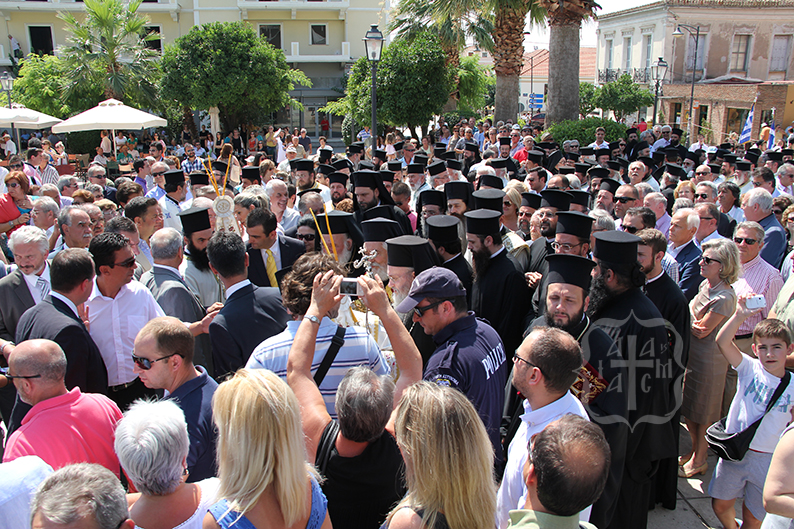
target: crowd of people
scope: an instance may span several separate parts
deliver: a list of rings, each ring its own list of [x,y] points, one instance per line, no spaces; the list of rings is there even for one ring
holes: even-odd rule
[[[254,527],[469,528],[646,527],[650,508],[676,508],[678,478],[695,478],[709,471],[707,429],[722,418],[728,433],[757,428],[746,453],[736,460],[719,459],[708,487],[715,513],[725,528],[792,527],[792,398],[794,299],[794,136],[784,149],[763,151],[753,144],[681,145],[682,130],[673,127],[631,128],[619,139],[598,128],[591,143],[549,136],[542,129],[485,120],[448,124],[442,121],[420,141],[393,131],[374,143],[366,128],[341,154],[307,136],[269,128],[245,138],[233,130],[227,142],[204,130],[196,142],[185,128],[174,150],[159,139],[128,149],[132,173],[113,178],[97,159],[84,176],[52,174],[46,152],[35,145],[9,159],[0,196],[0,225],[7,262],[0,272],[0,408],[5,436],[0,467],[0,518],[17,527]],[[683,427],[691,439],[691,450],[678,445]],[[733,504],[742,497],[741,523]]]

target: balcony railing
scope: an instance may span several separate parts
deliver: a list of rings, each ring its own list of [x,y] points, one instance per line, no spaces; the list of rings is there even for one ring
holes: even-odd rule
[[[651,72],[651,68],[633,68],[633,81],[637,83],[646,84],[650,83],[652,79]]]
[[[621,73],[621,69],[598,69],[598,83],[602,84],[615,81],[620,77]]]

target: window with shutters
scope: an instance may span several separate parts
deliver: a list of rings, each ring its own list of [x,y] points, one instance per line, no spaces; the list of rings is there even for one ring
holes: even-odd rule
[[[787,71],[790,58],[790,50],[792,37],[789,35],[778,35],[773,38],[770,66],[770,71],[783,72]]]
[[[731,71],[747,71],[747,62],[750,50],[751,36],[749,35],[735,35],[731,53],[730,68]]]
[[[646,68],[651,68],[652,64],[652,35],[644,35],[644,55],[645,53],[644,66]]]
[[[624,39],[624,68],[627,72],[632,68],[632,38],[628,37]]]
[[[707,37],[703,34],[701,34],[698,40],[697,47],[697,70],[703,70],[705,55]],[[692,70],[693,66],[695,47],[695,37],[690,34],[687,42],[686,63],[686,70]]]
[[[606,42],[605,65],[606,69],[612,69],[613,65],[613,40],[607,40]]]

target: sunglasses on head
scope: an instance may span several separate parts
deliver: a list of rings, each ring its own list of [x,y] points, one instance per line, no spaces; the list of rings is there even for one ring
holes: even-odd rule
[[[136,366],[142,370],[148,370],[152,368],[153,364],[161,360],[165,360],[173,356],[182,356],[177,353],[173,353],[169,355],[159,358],[152,360],[136,356],[133,352],[132,359]]]

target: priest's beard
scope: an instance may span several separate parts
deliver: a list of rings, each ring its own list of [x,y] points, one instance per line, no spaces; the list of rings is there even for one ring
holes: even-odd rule
[[[472,252],[472,257],[474,272],[474,277],[475,281],[480,281],[486,274],[490,265],[491,256],[489,251],[484,247],[480,249]]]
[[[407,293],[404,293],[393,290],[393,306],[396,307],[407,297]]]
[[[206,248],[202,250],[197,249],[193,244],[192,240],[188,237],[187,248],[190,255],[190,259],[198,270],[204,272],[210,270],[208,257]]]
[[[597,319],[599,314],[612,298],[613,294],[609,290],[602,274],[592,279],[592,282],[589,295],[590,301],[587,311],[588,316],[593,320]]]
[[[352,248],[348,248],[346,247],[340,251],[338,249],[338,264],[342,266],[348,266],[349,263],[353,254]],[[349,265],[351,272],[352,270],[352,264]]]
[[[582,320],[584,314],[584,310],[583,308],[571,316],[567,324],[560,324],[556,322],[552,314],[546,307],[545,318],[546,322],[549,327],[557,328],[565,331],[573,335],[573,330]]]

